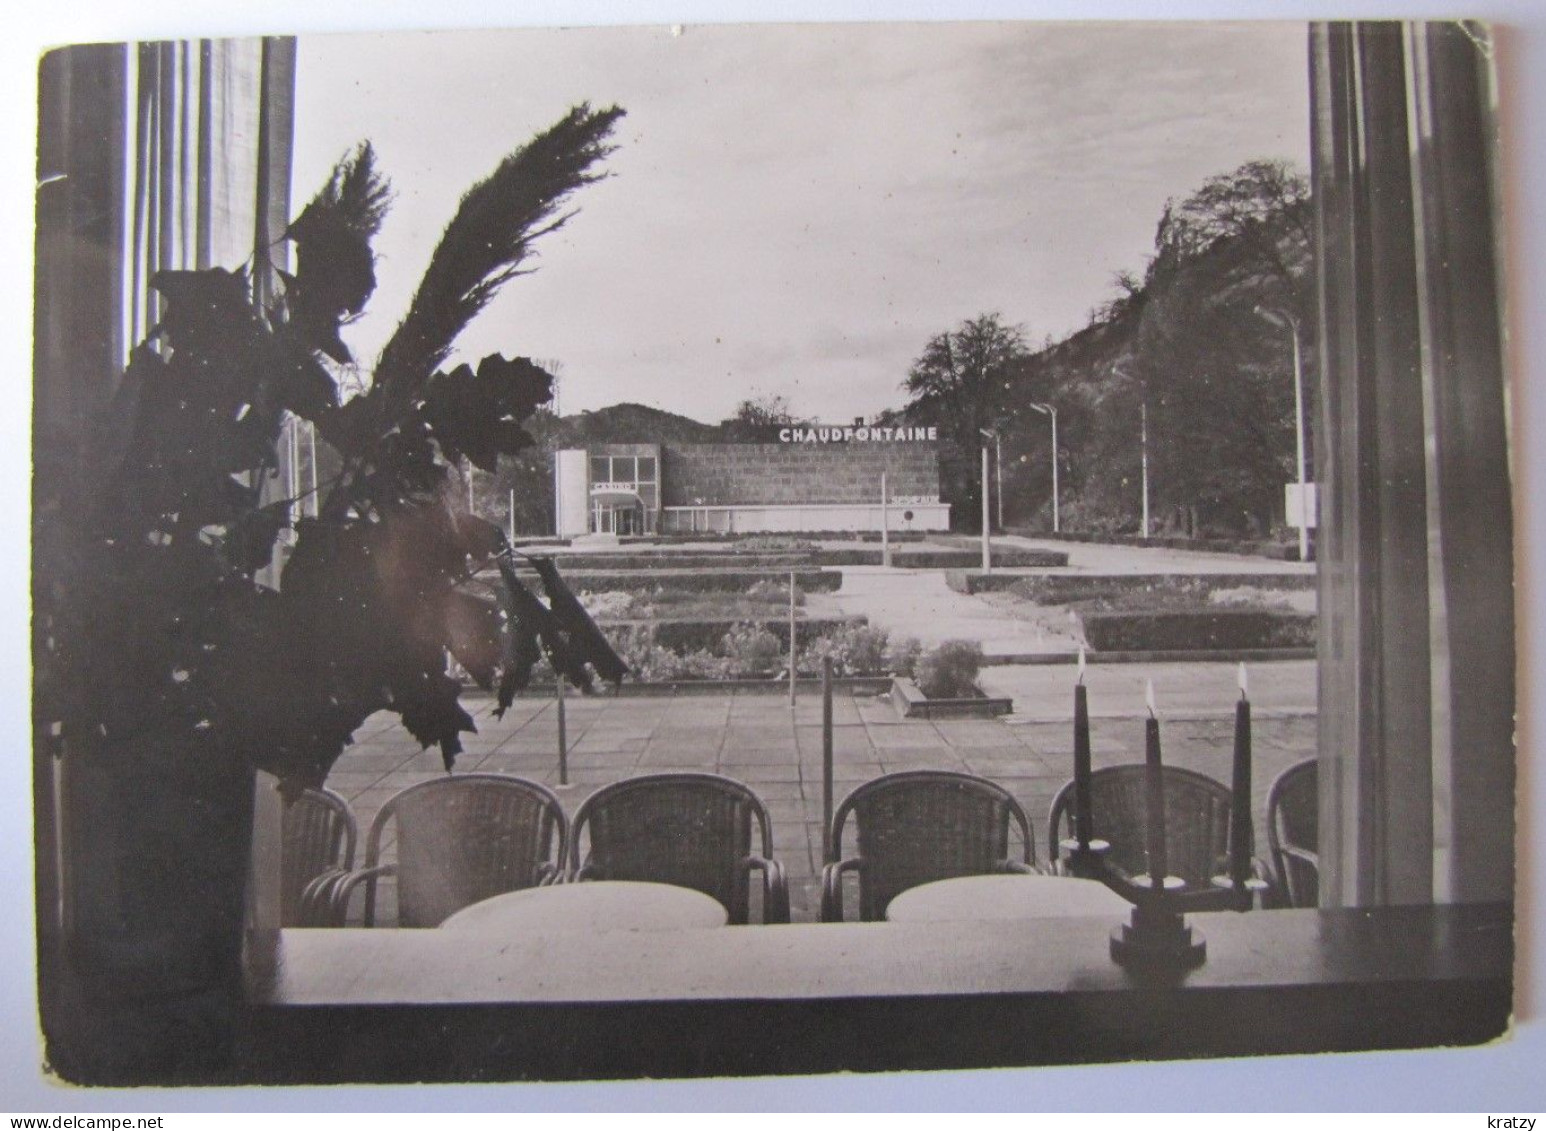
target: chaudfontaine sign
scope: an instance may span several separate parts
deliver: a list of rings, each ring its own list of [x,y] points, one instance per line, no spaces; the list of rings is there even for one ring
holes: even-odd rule
[[[777,440],[781,443],[843,443],[908,442],[921,443],[938,442],[937,426],[822,426],[808,425],[779,428]]]

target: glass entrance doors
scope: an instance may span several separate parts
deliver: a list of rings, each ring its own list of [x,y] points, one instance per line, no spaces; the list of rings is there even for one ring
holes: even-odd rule
[[[636,500],[630,503],[596,502],[593,508],[592,532],[620,535],[639,535],[648,533],[646,515],[641,503]]]

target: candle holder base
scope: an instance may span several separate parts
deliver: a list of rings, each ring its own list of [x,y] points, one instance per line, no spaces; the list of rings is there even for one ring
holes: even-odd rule
[[[1229,876],[1215,876],[1212,881],[1213,889],[1233,894],[1236,901],[1235,911],[1247,911],[1255,909],[1264,897],[1268,887],[1267,882],[1255,876],[1244,879],[1238,883]]]
[[[1200,965],[1206,960],[1206,942],[1201,932],[1187,925],[1181,915],[1140,905],[1134,908],[1131,923],[1118,926],[1110,934],[1110,954],[1113,961],[1126,968],[1157,969],[1190,969]]]

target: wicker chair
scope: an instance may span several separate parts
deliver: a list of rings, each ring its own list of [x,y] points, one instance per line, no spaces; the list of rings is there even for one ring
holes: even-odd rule
[[[717,899],[725,907],[731,924],[749,922],[749,875],[754,869],[763,872],[762,918],[765,923],[789,922],[789,898],[784,869],[773,857],[770,817],[762,801],[747,786],[725,777],[703,773],[670,773],[630,778],[602,788],[585,801],[576,814],[570,845],[570,879],[660,882],[693,889]],[[760,825],[760,854],[753,851],[752,818]],[[582,833],[588,843],[582,859]]]
[[[496,895],[552,882],[558,878],[569,826],[558,797],[540,784],[500,774],[468,773],[431,780],[405,789],[386,800],[367,833],[364,867],[333,880],[324,893],[331,925],[343,926],[352,892],[365,886],[364,926],[375,926],[377,882],[385,876],[396,876],[398,926],[435,927],[456,911]],[[396,826],[396,863],[380,863],[383,832],[389,821]]]
[[[282,816],[281,861],[281,924],[286,927],[322,925],[326,915],[310,896],[323,888],[328,880],[346,873],[353,868],[358,835],[357,823],[347,802],[333,791],[308,789],[284,808]]]
[[[1034,842],[1024,809],[1009,792],[991,781],[957,772],[925,770],[894,773],[866,783],[849,794],[835,811],[829,839],[833,856],[840,856],[845,821],[852,813],[856,827],[857,855],[827,864],[823,872],[822,921],[843,921],[843,875],[851,870],[859,875],[859,919],[866,921],[882,920],[893,897],[910,888],[940,879],[1004,872],[1035,872]],[[1021,834],[1023,861],[1011,859],[1009,832],[1012,819]]]
[[[1210,777],[1178,767],[1164,766],[1167,859],[1170,873],[1185,881],[1186,890],[1206,889],[1227,868],[1229,823],[1232,806],[1230,789]],[[1147,819],[1145,786],[1147,769],[1142,763],[1097,769],[1090,775],[1094,834],[1112,845],[1108,861],[1129,876],[1146,874]],[[1073,781],[1064,785],[1052,803],[1049,824],[1049,854],[1057,861],[1060,841],[1073,836]]]
[[[1317,760],[1312,758],[1285,769],[1271,784],[1267,797],[1268,846],[1277,885],[1288,907],[1314,907],[1318,905],[1318,785]]]

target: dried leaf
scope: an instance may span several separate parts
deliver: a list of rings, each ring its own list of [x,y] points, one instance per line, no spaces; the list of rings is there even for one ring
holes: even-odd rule
[[[463,592],[453,591],[447,595],[443,611],[447,643],[454,657],[484,690],[491,688],[502,656],[501,638],[503,626],[498,604]]]
[[[513,453],[532,441],[521,425],[541,405],[552,400],[552,376],[526,358],[507,359],[492,354],[481,361],[476,372],[464,364],[448,373],[436,373],[427,386],[421,414],[447,458],[454,461],[466,456],[477,468],[496,473],[499,455]]]
[[[531,564],[540,577],[554,616],[565,632],[574,651],[582,662],[591,664],[603,679],[617,686],[629,670],[578,600],[559,576],[556,566],[550,558],[533,558]]]

